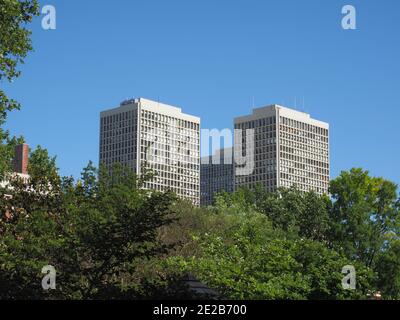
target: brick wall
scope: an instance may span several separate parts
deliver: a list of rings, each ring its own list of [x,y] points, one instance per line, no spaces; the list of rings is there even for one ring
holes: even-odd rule
[[[29,147],[27,144],[23,144],[15,147],[14,172],[25,174],[27,174],[28,161],[29,157]]]

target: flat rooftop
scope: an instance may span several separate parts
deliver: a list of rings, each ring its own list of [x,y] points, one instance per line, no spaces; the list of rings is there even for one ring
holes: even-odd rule
[[[295,120],[324,128],[329,129],[329,123],[325,122],[311,118],[310,114],[276,104],[275,104],[253,109],[252,114],[247,115],[234,118],[234,122],[237,123],[245,122],[255,120],[266,117],[276,116],[277,112],[279,112],[279,116],[281,116]]]
[[[110,115],[123,112],[137,108],[139,106],[144,110],[146,110],[162,114],[168,116],[176,117],[185,120],[197,123],[200,123],[200,117],[195,116],[183,113],[181,108],[179,107],[144,98],[136,98],[121,102],[120,106],[103,111],[100,114],[101,117],[109,116]]]

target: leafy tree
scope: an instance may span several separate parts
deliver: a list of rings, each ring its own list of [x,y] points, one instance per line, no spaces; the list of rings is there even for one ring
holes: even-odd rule
[[[255,200],[256,202],[255,193],[251,190],[243,187],[238,189],[234,193],[222,192],[215,196],[215,206],[221,208],[238,212],[245,211],[247,212],[255,209]]]
[[[387,248],[379,254],[376,264],[375,268],[378,275],[378,281],[377,286],[382,293],[385,299],[400,299],[400,243],[399,239],[390,241]]]
[[[165,254],[170,246],[160,243],[157,239],[157,230],[164,225],[171,223],[173,219],[168,216],[172,213],[170,207],[176,199],[172,193],[160,193],[143,190],[136,188],[136,176],[125,174],[123,179],[111,179],[104,171],[99,179],[94,182],[92,178],[97,175],[90,166],[84,171],[82,183],[75,190],[74,205],[69,207],[68,220],[75,222],[67,228],[68,239],[66,247],[76,254],[65,254],[67,261],[59,260],[60,265],[73,268],[69,272],[62,275],[65,279],[64,283],[67,290],[79,294],[79,298],[110,298],[110,289],[115,290],[123,297],[122,289],[129,290],[129,280],[126,285],[122,282],[135,272],[137,260],[149,258],[153,256]],[[79,278],[74,281],[67,280],[72,276]],[[113,170],[114,178],[118,170]],[[74,286],[68,286],[71,282]]]
[[[139,294],[133,279],[138,264],[154,256],[165,254],[172,245],[163,244],[158,239],[158,229],[172,222],[172,206],[176,199],[173,194],[146,191],[136,188],[136,177],[126,169],[123,177],[115,178],[118,170],[114,170],[112,178],[104,172],[100,175],[91,164],[83,171],[82,180],[75,183],[69,178],[56,180],[51,178],[54,173],[53,159],[46,158],[47,152],[38,148],[32,167],[42,163],[39,171],[47,175],[42,181],[53,183],[40,184],[40,191],[35,190],[34,182],[24,182],[17,178],[11,182],[12,189],[8,190],[14,198],[1,201],[0,212],[4,211],[6,206],[12,208],[15,219],[1,219],[0,226],[2,233],[0,240],[0,296],[9,299],[21,298],[25,299],[48,298],[70,299],[117,298],[133,298]],[[48,292],[41,289],[41,268],[46,265],[55,266],[57,273],[57,290]],[[30,201],[24,201],[25,196]]]
[[[30,153],[28,168],[29,176],[30,174],[31,180],[37,181],[46,180],[46,182],[53,182],[50,180],[56,180],[59,178],[58,169],[56,163],[56,157],[50,157],[47,149],[42,148],[41,146],[37,146],[35,150]]]
[[[33,17],[39,14],[39,7],[36,0],[0,0],[0,82],[6,81],[11,82],[20,76],[20,72],[17,66],[23,62],[28,52],[32,50],[31,40],[30,39],[31,33],[25,26],[32,21]],[[19,103],[12,99],[8,98],[5,92],[0,89],[0,180],[4,179],[4,173],[10,170],[15,145],[21,143],[21,139],[18,141],[2,128],[7,118],[7,112],[20,108]]]
[[[216,214],[203,212],[204,225],[216,226],[209,230],[194,230],[193,240],[199,247],[197,255],[173,256],[167,262],[168,267],[181,272],[191,272],[201,280],[226,298],[237,299],[303,299],[306,295],[308,288],[300,273],[295,271],[299,266],[289,253],[290,242],[286,240],[275,231],[264,215],[255,213],[224,213]]]
[[[399,234],[399,209],[397,205],[398,198],[396,185],[390,181],[379,178],[370,177],[368,172],[361,169],[353,169],[348,172],[342,172],[340,176],[331,182],[330,189],[331,194],[334,201],[331,213],[333,240],[336,248],[343,250],[347,256],[357,259],[363,262],[368,266],[373,266],[375,258],[384,245],[386,237],[389,233]]]
[[[60,186],[60,180],[54,160],[49,158],[47,150],[38,147],[30,156],[29,171],[32,177],[27,181],[16,175],[9,176],[9,185],[0,190],[0,194],[6,194],[12,197],[0,197],[0,283],[0,296],[4,299],[38,299],[46,296],[41,287],[42,267],[50,264],[51,257],[57,255],[65,240],[61,233],[60,218],[64,212],[63,199]]]
[[[302,214],[305,209],[305,204],[303,200],[303,193],[294,187],[290,189],[281,188],[277,192],[265,194],[262,201],[259,201],[259,210],[271,219],[275,227],[280,228],[286,231],[298,232],[298,219]]]
[[[289,189],[283,188],[271,193],[259,186],[253,190],[242,188],[232,194],[224,193],[217,195],[216,200],[216,206],[222,208],[239,211],[249,212],[250,210],[264,213],[272,222],[274,227],[282,229],[288,232],[293,232],[300,235],[300,236],[316,240],[326,240],[329,227],[329,212],[331,205],[330,199],[326,196],[319,197],[315,192],[304,193],[294,187]]]
[[[268,193],[260,188],[239,190],[232,194],[223,193],[216,197],[216,206],[205,208],[196,208],[188,201],[178,200],[171,192],[161,193],[140,189],[151,172],[137,178],[129,169],[118,166],[112,169],[112,176],[103,168],[97,170],[91,162],[83,171],[81,179],[76,182],[71,178],[59,178],[55,162],[40,146],[31,155],[32,179],[27,182],[17,178],[11,182],[13,188],[6,190],[13,195],[12,199],[0,199],[0,210],[8,209],[12,214],[11,218],[0,220],[0,295],[5,298],[116,299],[189,297],[187,292],[179,286],[181,277],[189,272],[226,298],[237,299],[363,299],[381,289],[385,299],[399,298],[398,201],[396,186],[385,180],[371,177],[363,171],[346,172],[332,182],[333,199],[292,189],[281,189],[274,193]],[[41,267],[49,264],[55,266],[57,271],[57,290],[45,293],[41,288]],[[357,274],[357,290],[343,290],[342,285],[342,267],[353,264]],[[362,246],[343,230],[356,232],[365,242]],[[372,260],[364,258],[373,250],[377,250]]]
[[[349,299],[365,299],[370,293],[374,291],[374,283],[375,275],[373,271],[361,263],[353,261],[342,254],[330,249],[324,244],[319,241],[303,240],[299,241],[294,241],[293,255],[296,260],[301,266],[301,272],[307,280],[310,288],[307,299],[316,300]],[[342,268],[348,265],[353,265],[356,271],[356,290],[344,290],[342,286],[342,280],[344,276],[341,272]]]
[[[329,214],[331,206],[331,201],[326,195],[320,196],[313,192],[308,192],[302,195],[304,203],[304,208],[300,212],[297,221],[300,236],[310,239],[325,242],[327,241],[329,230]]]
[[[181,217],[180,223],[185,220],[190,221],[193,215],[197,215],[196,220],[205,220],[201,223],[197,222],[192,224],[192,238],[184,246],[184,250],[179,250],[161,265],[162,270],[169,270],[173,274],[191,272],[202,281],[220,293],[223,297],[234,299],[354,299],[365,298],[367,294],[372,288],[374,276],[371,270],[360,264],[356,264],[358,284],[356,292],[342,289],[342,267],[353,263],[350,259],[330,249],[324,244],[317,241],[305,240],[274,227],[266,216],[260,213],[238,213],[222,211],[217,213],[203,209],[202,214],[188,212]]]

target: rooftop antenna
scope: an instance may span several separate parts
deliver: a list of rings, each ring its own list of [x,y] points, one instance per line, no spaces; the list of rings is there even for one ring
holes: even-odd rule
[[[253,94],[252,101],[252,107],[254,110],[255,106],[255,98]]]
[[[306,112],[305,105],[305,99],[303,95],[302,103],[302,107],[304,112]]]

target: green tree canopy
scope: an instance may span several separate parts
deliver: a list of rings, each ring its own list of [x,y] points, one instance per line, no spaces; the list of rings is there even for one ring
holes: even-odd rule
[[[333,205],[331,213],[333,238],[333,242],[335,247],[344,251],[347,255],[363,261],[368,266],[373,266],[375,260],[378,252],[384,248],[385,240],[388,234],[394,234],[399,235],[399,224],[400,218],[398,205],[398,200],[397,185],[390,181],[380,178],[371,177],[368,172],[361,169],[353,169],[347,172],[342,172],[339,177],[331,181],[330,190],[333,200]]]
[[[154,256],[165,254],[172,245],[163,244],[158,239],[158,229],[172,222],[172,207],[176,199],[174,194],[153,192],[136,188],[136,176],[127,169],[121,177],[114,176],[122,170],[114,170],[112,179],[103,171],[101,175],[91,164],[83,170],[82,179],[76,183],[70,178],[54,179],[55,169],[54,159],[49,158],[46,150],[39,148],[30,155],[34,160],[31,164],[33,168],[40,165],[38,169],[45,184],[37,184],[35,178],[26,182],[17,177],[11,181],[7,191],[13,198],[0,200],[0,212],[10,211],[13,218],[8,219],[2,216],[0,220],[0,297],[5,298],[56,298],[67,299],[124,298],[127,294],[131,298],[136,296],[138,291],[131,279],[134,275],[138,263]],[[57,273],[57,290],[46,292],[41,288],[41,268],[47,265],[55,266]]]
[[[36,0],[0,0],[0,83],[6,82],[11,82],[20,76],[20,72],[18,66],[23,63],[26,56],[32,49],[31,38],[30,40],[31,32],[27,29],[27,25],[32,21],[33,17],[39,14],[39,7]],[[0,181],[4,178],[5,171],[9,171],[11,167],[12,158],[14,154],[14,146],[22,142],[22,140],[11,137],[8,131],[4,130],[3,126],[7,118],[8,112],[20,108],[20,104],[12,98],[11,100],[1,88],[0,90]]]

